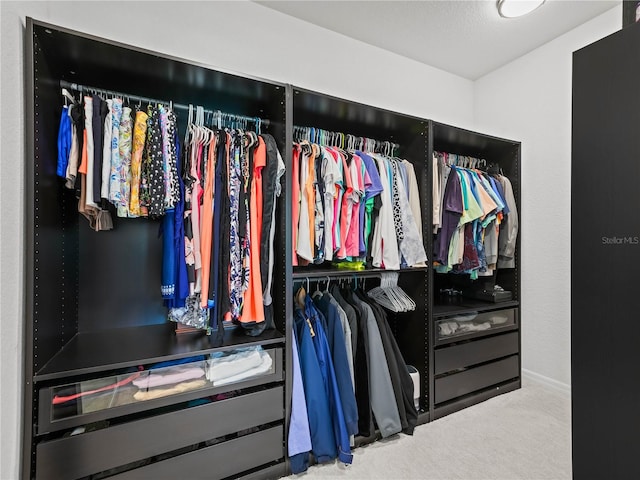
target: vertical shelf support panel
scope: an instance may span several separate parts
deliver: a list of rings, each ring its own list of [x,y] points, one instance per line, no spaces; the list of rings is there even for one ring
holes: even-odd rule
[[[35,230],[34,208],[35,148],[35,128],[34,113],[35,97],[34,44],[35,40],[32,19],[27,19],[24,42],[26,50],[25,69],[26,155],[25,222],[26,229],[25,234],[25,256],[26,260],[25,269],[25,308],[23,349],[24,353],[23,372],[23,401],[22,418],[23,422],[22,445],[22,459],[20,467],[20,478],[27,478],[31,476],[32,468],[35,464],[35,452],[33,448],[33,428],[37,407],[34,403],[35,394],[32,380],[34,372],[34,310],[33,306],[34,286],[33,274],[35,270],[33,253],[34,249],[33,241]]]

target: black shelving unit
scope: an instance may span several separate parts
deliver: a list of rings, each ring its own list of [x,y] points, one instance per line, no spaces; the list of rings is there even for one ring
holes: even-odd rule
[[[430,206],[428,202],[428,151],[429,121],[307,90],[293,86],[293,125],[307,126],[395,143],[401,145],[396,155],[411,162],[416,172],[422,211],[423,239],[427,239],[430,213]],[[398,284],[413,298],[417,305],[415,312],[389,313],[388,320],[406,362],[418,369],[422,383],[420,405],[421,418],[426,421],[429,396],[427,354],[428,337],[427,312],[429,293],[429,267],[418,267],[398,270],[399,276]],[[293,267],[293,276],[296,281],[307,279],[342,278],[374,279],[387,270],[377,268],[362,270],[344,270],[332,268],[326,263],[318,266]],[[371,439],[359,441],[364,444]]]
[[[637,427],[640,423],[640,387],[637,380],[640,376],[640,326],[637,303],[640,281],[634,270],[640,263],[640,191],[637,186],[640,175],[640,96],[637,91],[640,80],[640,24],[635,24],[573,53],[573,81],[571,203],[571,365],[573,478],[640,478],[640,464],[637,459],[640,446]]]
[[[436,419],[521,386],[520,337],[520,231],[516,244],[515,269],[497,269],[493,277],[470,280],[469,275],[455,274],[440,274],[431,269],[429,273],[431,287],[429,298],[429,353],[430,405],[431,419]],[[512,184],[519,216],[521,215],[520,142],[495,137],[436,122],[430,122],[429,162],[434,151],[474,157],[499,165],[503,173]],[[454,319],[458,316],[473,315],[487,319],[494,313],[507,315],[510,323],[503,325],[497,324],[486,330],[468,332],[447,337],[438,335],[438,322]],[[475,282],[487,282],[499,285],[513,293],[513,299],[505,302],[493,303],[461,297],[447,297],[440,294],[440,290],[453,288],[460,290],[473,286]],[[429,253],[434,252],[432,232],[428,235]],[[430,217],[427,225],[433,225]],[[432,195],[429,188],[429,202]]]
[[[57,133],[62,102],[60,81],[68,82],[187,105],[193,104],[234,114],[269,119],[263,130],[273,135],[281,152],[291,143],[291,131],[285,124],[289,86],[217,70],[29,19],[26,30],[27,153],[26,158],[26,272],[24,412],[22,478],[77,478],[108,470],[119,475],[149,478],[155,470],[169,471],[189,467],[181,472],[185,478],[198,474],[195,466],[220,455],[230,447],[250,450],[267,439],[270,447],[258,455],[232,455],[224,459],[225,476],[246,472],[259,476],[254,469],[264,465],[264,476],[283,475],[287,469],[285,458],[287,412],[285,395],[291,374],[286,368],[287,306],[286,284],[290,279],[285,260],[285,201],[279,201],[276,213],[277,236],[273,294],[276,329],[253,338],[236,331],[226,331],[223,346],[213,345],[205,334],[176,335],[168,322],[160,293],[161,241],[158,237],[159,222],[145,219],[116,219],[115,230],[95,233],[77,211],[74,192],[65,188],[56,176]],[[120,372],[158,362],[258,344],[274,352],[274,373],[227,387],[216,387],[81,415],[55,422],[50,417],[51,391],[58,386]],[[75,437],[65,436],[72,426],[107,420],[110,426]],[[150,442],[156,449],[141,448],[139,440],[183,420],[186,425]],[[195,409],[186,402],[233,390],[233,397]],[[182,139],[186,125],[186,111],[176,110]],[[260,432],[230,440],[235,431],[259,428]],[[84,454],[89,450],[111,452],[117,444],[117,452],[99,456]],[[243,420],[248,411],[264,409],[265,414]],[[187,452],[191,461],[186,464],[179,453]],[[224,420],[220,416],[237,419],[235,423]],[[191,424],[199,434],[187,432]]]
[[[357,278],[374,285],[384,269],[344,270],[328,266],[292,267],[292,163],[293,125],[311,126],[400,144],[398,156],[413,162],[422,206],[422,232],[428,258],[433,250],[431,207],[432,153],[436,150],[491,159],[498,162],[512,182],[520,213],[520,144],[291,86],[230,73],[28,19],[26,33],[26,166],[26,268],[24,406],[22,478],[81,478],[109,470],[114,478],[155,478],[160,473],[188,478],[219,461],[225,464],[213,477],[276,478],[287,473],[286,444],[291,402],[291,336],[294,284],[309,280]],[[274,136],[287,166],[284,190],[276,211],[275,265],[273,294],[276,329],[251,338],[236,330],[225,331],[223,345],[213,345],[205,334],[174,335],[159,294],[161,246],[157,222],[141,219],[118,220],[114,231],[95,233],[77,213],[75,194],[65,189],[55,175],[57,133],[61,103],[60,81],[186,104],[202,105],[231,113],[268,119],[266,130]],[[464,299],[455,303],[439,301],[438,290],[466,280],[433,273],[431,266],[400,269],[398,283],[417,303],[416,311],[388,315],[390,325],[406,362],[418,369],[421,380],[419,425],[520,386],[520,287],[519,234],[515,268],[498,272],[496,282],[515,293],[513,300],[498,305]],[[214,387],[54,422],[47,407],[53,388],[157,363],[257,344],[274,353],[274,368],[268,375],[228,387]],[[482,315],[508,311],[510,323],[484,331],[437,339],[436,321],[472,312]],[[71,428],[108,420],[109,427],[68,437]],[[222,393],[226,397],[205,405],[194,406],[189,402]],[[178,110],[178,124],[184,128],[186,112]],[[376,440],[375,436],[355,440],[358,446]],[[232,455],[239,450],[257,452],[253,455]]]

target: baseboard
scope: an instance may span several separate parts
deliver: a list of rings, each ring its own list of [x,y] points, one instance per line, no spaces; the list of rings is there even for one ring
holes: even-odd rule
[[[522,369],[522,375],[524,379],[538,383],[546,386],[565,394],[569,396],[571,395],[571,386],[567,384],[537,373],[526,369]]]

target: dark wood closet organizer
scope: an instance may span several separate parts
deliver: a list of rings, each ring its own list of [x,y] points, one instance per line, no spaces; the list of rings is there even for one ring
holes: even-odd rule
[[[27,19],[27,29],[27,199],[27,276],[24,459],[22,476],[40,478],[82,478],[109,471],[117,478],[197,478],[208,472],[217,478],[251,474],[257,467],[263,476],[284,475],[285,403],[285,288],[284,201],[278,202],[277,225],[281,227],[276,244],[274,314],[277,328],[255,338],[236,331],[226,331],[223,346],[213,346],[206,335],[174,335],[159,293],[161,245],[158,235],[160,222],[143,219],[118,219],[113,231],[94,233],[78,211],[74,192],[64,188],[55,176],[57,127],[62,102],[60,80],[182,104],[211,105],[225,112],[269,119],[269,126],[263,129],[274,136],[281,152],[290,144],[285,127],[286,85],[229,74]],[[52,394],[59,386],[126,372],[130,367],[251,345],[262,345],[274,358],[273,373],[225,387],[213,387],[59,419],[51,411]],[[71,428],[109,420],[107,427],[68,437]],[[231,391],[235,393],[225,399],[192,407],[188,402]],[[187,122],[185,110],[176,110],[181,139]]]
[[[422,223],[428,227],[422,232],[425,239],[428,235],[429,209],[424,202],[428,195],[428,127],[430,121],[294,87],[293,92],[293,125],[311,126],[327,130],[399,144],[401,148],[396,153],[399,157],[409,160],[414,165],[422,204]],[[407,364],[415,366],[420,373],[421,391],[419,418],[420,423],[428,422],[428,375],[426,375],[428,363],[427,346],[428,325],[426,321],[429,295],[428,269],[418,267],[400,271],[398,283],[412,298],[417,306],[415,312],[397,313],[388,312],[388,320]],[[345,271],[325,266],[326,262],[319,266],[294,268],[293,277],[297,280],[309,278],[323,281],[327,278],[353,278],[366,279],[367,288],[378,285],[380,272],[385,270]],[[371,438],[357,438],[357,445],[375,440],[375,436]]]
[[[278,83],[221,72],[174,58],[27,19],[26,39],[27,147],[27,265],[25,347],[23,478],[200,478],[275,478],[287,474],[286,439],[290,405],[291,378],[289,341],[293,314],[294,283],[303,279],[351,277],[366,278],[367,286],[377,284],[379,271],[338,271],[324,266],[294,269],[291,260],[291,149],[294,125],[310,126],[399,143],[399,156],[413,162],[419,182],[424,242],[429,259],[433,248],[431,217],[431,161],[433,149],[496,161],[511,180],[520,211],[520,144]],[[287,167],[284,196],[278,201],[274,292],[275,329],[255,338],[228,331],[223,347],[213,347],[205,335],[176,336],[167,322],[159,293],[161,245],[157,238],[159,223],[141,219],[119,220],[114,231],[95,233],[78,214],[73,192],[66,190],[55,176],[56,140],[61,105],[60,80],[153,98],[171,100],[269,120],[267,131],[275,137]],[[465,280],[435,273],[431,267],[400,271],[399,284],[417,303],[416,312],[389,314],[389,321],[407,364],[417,367],[421,380],[420,424],[520,386],[519,273],[519,239],[515,269],[499,271],[495,282],[514,292],[514,300],[505,305],[479,302],[443,303],[437,297],[438,289]],[[270,374],[227,387],[215,387],[63,419],[52,418],[50,407],[52,392],[57,386],[124,372],[139,365],[221,351],[244,345],[261,345],[273,355],[275,368]],[[448,316],[473,312],[483,315],[498,311],[510,318],[504,327],[444,340],[437,338],[436,322]],[[195,407],[188,402],[233,390],[233,396]],[[108,427],[69,437],[73,428],[108,421]],[[179,126],[186,123],[185,111],[177,110]],[[357,444],[372,442],[375,438],[357,438]]]
[[[435,419],[500,394],[520,388],[521,384],[520,335],[520,232],[516,241],[515,268],[496,269],[493,277],[480,277],[472,282],[467,274],[442,274],[430,269],[429,324],[430,382],[429,389],[432,393],[429,404],[431,418]],[[490,136],[431,121],[430,151],[444,152],[484,159],[499,166],[503,173],[511,182],[519,214],[521,214],[520,187],[520,143]],[[501,316],[504,322],[485,330],[447,337],[438,335],[438,323],[462,315],[476,315],[474,321],[488,320],[493,316]],[[491,290],[497,284],[514,295],[511,301],[492,303],[460,296],[451,298],[442,294],[440,290],[454,288],[460,292],[473,285],[484,285]],[[430,243],[429,252],[433,252],[433,235],[429,235]]]

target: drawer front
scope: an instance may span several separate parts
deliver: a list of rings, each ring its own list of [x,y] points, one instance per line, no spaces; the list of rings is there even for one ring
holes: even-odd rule
[[[463,344],[444,347],[435,351],[435,357],[434,366],[436,375],[482,363],[495,359],[518,353],[519,349],[518,332],[513,332],[505,334],[477,340]]]
[[[136,469],[111,477],[115,480],[165,480],[187,479],[191,480],[204,479],[210,480],[225,478],[279,459],[284,458],[284,447],[283,426],[277,426],[272,428],[215,445]]]
[[[479,313],[475,312],[462,315],[455,315],[438,318],[435,322],[435,334],[436,344],[444,344],[462,340],[468,338],[480,337],[517,328],[518,320],[518,312],[516,308],[510,308],[506,309],[495,310]]]
[[[267,423],[283,419],[283,387],[275,388],[161,415],[118,425],[101,430],[41,443],[36,447],[36,479],[75,479],[211,439]]]
[[[435,402],[438,404],[511,379],[519,376],[519,357],[516,355],[504,359],[435,380]]]

